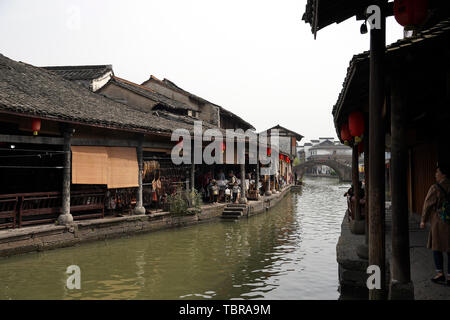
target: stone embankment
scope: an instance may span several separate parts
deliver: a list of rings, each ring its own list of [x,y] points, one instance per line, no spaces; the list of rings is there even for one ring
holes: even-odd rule
[[[128,236],[170,228],[182,227],[220,219],[226,204],[204,204],[200,213],[196,214],[179,216],[164,212],[159,212],[146,215],[139,215],[119,217],[107,217],[100,219],[77,221],[72,226],[44,225],[4,230],[0,231],[0,257],[10,256],[18,254],[72,246],[86,242]],[[279,193],[270,196],[264,197],[257,201],[250,201],[243,216],[249,216],[266,211],[283,199],[292,190],[290,185]]]

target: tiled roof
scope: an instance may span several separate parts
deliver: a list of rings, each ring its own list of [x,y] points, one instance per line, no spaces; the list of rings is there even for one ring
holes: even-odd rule
[[[110,82],[148,98],[156,102],[161,103],[169,108],[178,109],[192,110],[192,108],[186,104],[169,98],[161,94],[160,94],[149,88],[129,81],[115,76],[110,79]]]
[[[370,51],[366,51],[353,57],[349,65],[342,89],[334,106],[332,112],[338,137],[340,136],[337,121],[344,109],[346,110],[354,105],[361,106],[363,101],[368,101],[369,87],[369,73]],[[426,48],[427,43],[434,40],[450,41],[450,18],[444,20],[430,28],[419,33],[414,37],[402,39],[386,47],[386,61],[393,57],[405,55],[405,51],[414,48]],[[349,94],[352,94],[352,98],[347,100]]]
[[[263,131],[263,132],[267,132],[273,129],[277,129],[281,131],[285,131],[286,134],[282,135],[284,136],[289,135],[287,136],[292,136],[296,138],[297,142],[300,142],[303,137],[302,135],[298,134],[298,133],[288,129],[279,125],[277,125],[273,127]],[[280,136],[282,136],[281,133]]]
[[[85,66],[47,66],[42,68],[53,72],[69,80],[93,80],[98,78],[104,75],[109,72],[112,72],[112,65],[89,65]]]
[[[181,128],[192,130],[192,125],[179,121],[174,121],[148,113],[137,111],[124,104],[112,100],[95,93],[52,72],[25,63],[12,60],[0,54],[0,112],[9,112],[31,116],[38,116],[43,118],[80,123],[90,125],[141,132],[170,134],[175,128]]]
[[[307,0],[305,11],[301,19],[310,24],[312,33],[316,36],[317,31],[322,29],[334,23],[340,23],[354,16],[359,20],[364,20],[366,15],[365,12],[369,5],[373,5],[375,1],[371,0]],[[428,1],[428,16],[424,24],[419,27],[426,30],[433,25],[449,16],[450,12],[450,1],[435,0],[433,1]],[[393,1],[387,2],[387,15],[393,15]]]
[[[374,1],[372,0],[307,0],[305,11],[301,19],[303,20],[311,25],[312,34],[316,35],[317,31],[333,23],[339,23],[355,15],[358,15]]]
[[[157,81],[168,88],[179,92],[198,102],[206,104],[210,104],[214,106],[219,108],[220,112],[228,117],[236,119],[236,121],[240,122],[249,128],[255,131],[255,128],[249,123],[234,113],[218,105],[208,101],[183,89],[178,86],[173,82],[165,78],[161,80],[151,74],[150,79],[142,83],[144,84],[151,80]]]

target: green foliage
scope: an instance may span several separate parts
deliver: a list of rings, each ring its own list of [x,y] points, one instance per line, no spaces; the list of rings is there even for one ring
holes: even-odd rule
[[[202,195],[194,189],[191,193],[191,195],[192,207],[199,210],[200,211],[203,203],[202,199]]]
[[[201,211],[202,199],[200,194],[195,190],[194,190],[189,194],[184,190],[182,188],[178,188],[174,194],[168,196],[167,201],[170,213],[176,215],[187,215],[199,213]]]
[[[293,164],[295,166],[299,165],[300,163],[300,159],[297,157],[295,157]]]

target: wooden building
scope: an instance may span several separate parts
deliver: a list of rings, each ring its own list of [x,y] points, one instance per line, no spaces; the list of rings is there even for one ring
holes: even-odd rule
[[[143,207],[142,181],[144,170],[143,153],[150,152],[168,156],[175,143],[169,140],[174,127],[193,131],[193,124],[181,121],[176,121],[141,111],[98,94],[80,84],[67,80],[51,71],[11,60],[0,54],[0,179],[0,220],[8,226],[15,226],[15,216],[19,217],[19,225],[30,224],[42,215],[41,222],[50,222],[59,216],[80,218],[104,215],[105,191],[118,191],[114,196],[118,202],[132,204],[142,213]],[[173,173],[180,181],[185,179],[186,169],[181,168],[181,173]],[[98,197],[94,206],[93,195]],[[63,224],[68,219],[60,219]]]

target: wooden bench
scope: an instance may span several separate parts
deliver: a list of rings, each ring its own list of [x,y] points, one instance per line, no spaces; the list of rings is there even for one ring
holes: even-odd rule
[[[0,228],[6,228],[10,227],[15,228],[16,224],[16,220],[17,206],[19,201],[19,197],[13,194],[11,195],[0,195]]]

